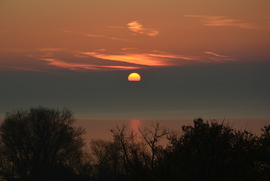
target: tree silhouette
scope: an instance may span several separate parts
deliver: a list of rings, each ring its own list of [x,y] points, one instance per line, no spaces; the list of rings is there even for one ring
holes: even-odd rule
[[[266,126],[265,125],[262,129],[263,132],[259,140],[260,141],[260,145],[258,157],[259,157],[258,160],[259,164],[261,167],[262,172],[267,181],[268,180],[270,179],[270,125]]]
[[[90,142],[91,152],[94,158],[95,177],[99,180],[109,181],[112,180],[122,180],[124,176],[124,168],[120,153],[120,149],[118,145],[111,141],[107,141],[100,139],[96,139],[98,140],[93,140]]]
[[[159,145],[159,141],[163,138],[168,134],[168,129],[161,127],[158,122],[150,124],[150,127],[140,127],[138,131],[128,130],[126,125],[121,126],[123,127],[116,126],[116,128],[111,130],[113,137],[113,142],[114,148],[117,148],[117,149],[113,151],[117,152],[118,149],[118,157],[121,162],[119,162],[124,169],[123,175],[125,175],[127,180],[143,180],[147,181],[158,180],[158,177],[162,177],[162,173],[160,173],[160,162],[163,157],[162,153],[163,147]]]
[[[205,121],[201,119],[195,119],[192,125],[183,125],[181,134],[174,133],[163,127],[157,122],[152,124],[148,127],[141,127],[137,130],[128,129],[127,125],[117,126],[111,130],[112,140],[108,141],[97,139],[90,142],[90,152],[86,152],[83,138],[84,130],[74,126],[75,119],[71,111],[67,109],[60,110],[46,108],[42,106],[25,110],[16,110],[12,112],[7,112],[4,120],[0,125],[0,180],[36,180],[45,181],[49,180],[114,181],[148,181],[165,180],[176,181],[196,180],[201,181],[228,180],[240,181],[245,180],[269,180],[270,176],[270,125],[263,127],[263,134],[259,137],[246,130],[241,131],[233,129],[231,125],[215,121]],[[161,145],[160,140],[166,136],[169,142],[165,148]]]
[[[144,127],[139,129],[139,132],[143,142],[146,144],[148,152],[144,152],[145,163],[151,172],[148,175],[152,177],[152,180],[156,180],[164,177],[163,161],[164,159],[164,149],[160,144],[160,140],[164,138],[165,136],[169,134],[169,130],[167,128],[163,127],[160,126],[159,122],[152,122],[150,126],[151,127]]]
[[[2,174],[5,179],[10,180],[14,179],[27,180],[68,180],[79,171],[76,168],[81,164],[80,161],[83,155],[82,147],[85,145],[82,136],[85,130],[73,126],[75,120],[71,111],[67,109],[59,110],[41,107],[31,108],[28,110],[18,110],[11,112],[7,112],[3,122],[0,126],[1,150],[1,161],[4,166],[2,168]]]
[[[183,135],[179,137],[175,135],[170,138],[171,145],[168,149],[168,177],[172,180],[251,180],[257,180],[254,178],[258,177],[256,168],[255,153],[257,143],[257,138],[247,131],[235,131],[231,126],[216,122],[217,121],[206,122],[201,119],[194,119],[194,126],[182,126]]]
[[[111,131],[113,135],[113,139],[114,143],[117,147],[119,152],[121,162],[124,169],[124,175],[131,180],[143,180],[146,172],[148,171],[144,161],[144,151],[145,145],[140,142],[138,142],[137,138],[138,134],[133,131],[129,131],[127,128],[127,125],[123,125],[122,127],[115,126],[117,127]]]

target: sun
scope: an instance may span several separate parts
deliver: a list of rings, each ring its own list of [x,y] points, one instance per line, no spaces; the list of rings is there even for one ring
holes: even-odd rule
[[[130,75],[129,73],[128,80],[129,81],[140,81],[141,80],[141,76],[137,73],[131,73]]]

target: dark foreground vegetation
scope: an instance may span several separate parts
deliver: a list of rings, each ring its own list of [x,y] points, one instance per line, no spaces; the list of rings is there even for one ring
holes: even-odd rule
[[[154,123],[148,127],[141,128],[137,131],[132,131],[125,125],[116,127],[111,130],[112,136],[112,141],[100,140],[93,140],[87,144],[83,139],[84,129],[75,127],[74,122],[75,120],[71,111],[66,109],[60,110],[38,107],[27,110],[18,110],[6,113],[5,119],[0,126],[0,180],[29,180],[52,181],[57,180],[100,181],[178,181],[186,180],[190,181],[233,180],[270,180],[270,125],[263,127],[261,136],[257,136],[246,130],[236,130],[224,122],[210,121],[205,121],[201,119],[195,119],[192,126],[182,126],[182,133],[175,133],[162,127],[158,123]],[[167,140],[167,144],[163,146],[159,143],[161,139]]]

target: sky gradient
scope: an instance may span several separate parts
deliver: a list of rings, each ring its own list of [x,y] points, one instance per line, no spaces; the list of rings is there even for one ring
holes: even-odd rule
[[[0,72],[1,94],[0,117],[4,117],[4,113],[18,108],[27,108],[39,105],[60,108],[66,107],[74,111],[76,117],[85,119],[120,120],[141,120],[192,119],[198,117],[213,119],[222,119],[239,118],[243,119],[270,118],[270,11],[270,0],[230,0],[224,1],[202,0],[138,0],[134,1],[118,0],[21,0],[0,0]],[[133,72],[138,72],[141,76],[141,82],[129,82],[126,77]]]

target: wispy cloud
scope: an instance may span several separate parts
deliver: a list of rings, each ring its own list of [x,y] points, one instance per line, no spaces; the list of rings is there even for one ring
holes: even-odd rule
[[[189,60],[193,60],[197,59],[195,57],[180,55],[171,54],[167,53],[160,54],[156,54],[150,53],[152,54],[148,54],[148,56],[160,58],[176,59]]]
[[[39,48],[38,51],[47,52],[56,52],[65,51],[65,49],[63,48],[54,48],[48,47],[46,48]]]
[[[138,34],[144,34],[150,36],[155,36],[159,34],[159,32],[157,30],[148,28],[144,28],[142,24],[141,24],[137,21],[133,21],[127,24],[130,31],[134,32]]]
[[[80,52],[83,56],[87,55],[90,57],[98,58],[99,59],[108,60],[114,62],[119,62],[126,63],[138,66],[142,68],[158,67],[171,66],[177,66],[189,63],[197,62],[201,61],[200,57],[185,55],[183,55],[173,54],[161,51],[154,50],[150,51],[147,53],[136,53],[137,49],[125,49],[125,47],[122,54],[105,53],[97,52]],[[132,53],[130,53],[129,50],[133,51],[136,51]]]
[[[83,35],[86,35],[84,36],[93,37],[99,38],[106,37],[104,35],[100,35],[90,34],[87,33]]]
[[[57,66],[55,67],[63,68],[75,71],[79,71],[94,70],[126,70],[135,69],[139,69],[139,67],[133,66],[128,66],[110,65],[103,65],[91,64],[91,62],[85,63],[78,63],[66,62],[62,60],[51,58],[41,58],[39,59],[48,62],[48,65]]]
[[[82,54],[88,55],[97,58],[107,60],[122,62],[134,64],[138,65],[153,66],[169,66],[167,65],[169,64],[162,60],[152,56],[148,54],[118,54],[120,55],[114,54],[104,54],[96,52],[83,52]]]
[[[73,33],[78,34],[89,37],[98,38],[103,38],[111,40],[121,41],[130,42],[137,42],[132,40],[122,38],[114,37],[103,35],[89,33],[77,32],[69,31],[65,30],[65,31],[62,32],[69,33]]]
[[[246,23],[242,21],[243,20],[229,18],[225,16],[215,16],[197,15],[184,15],[187,17],[196,18],[200,19],[199,21],[203,23],[206,26],[226,26],[242,28],[249,29],[258,29],[258,26],[255,25],[251,23]]]
[[[237,59],[234,58],[229,56],[223,55],[213,52],[207,51],[209,52],[203,52],[205,53],[213,56],[214,57],[210,57],[208,58],[214,60],[218,61],[222,61],[227,60],[232,61]]]
[[[129,39],[126,39],[114,37],[109,37],[108,39],[119,41],[122,41],[134,43],[137,42]]]
[[[123,41],[128,42],[135,43],[138,42],[130,39],[123,38],[120,36],[118,36],[122,34],[118,32],[121,29],[127,29],[127,28],[131,31],[137,34],[142,34],[147,35],[153,37],[153,36],[157,36],[159,33],[157,30],[149,28],[146,28],[141,24],[137,21],[133,21],[129,23],[128,22],[128,27],[114,26],[105,26],[108,28],[117,30],[117,35],[115,36],[99,34],[94,33],[90,32],[78,32],[66,30],[61,30],[62,32],[67,33],[79,34],[85,36],[95,38],[101,38],[118,41]]]
[[[112,40],[121,41],[131,42],[135,42],[135,41],[127,39],[114,37],[110,37],[102,35],[88,34],[84,34],[85,36],[99,38],[104,38]]]
[[[76,71],[87,71],[91,70],[98,71],[122,70],[145,69],[157,67],[180,66],[189,64],[218,62],[222,62],[231,60],[235,60],[234,58],[211,51],[207,51],[200,55],[187,55],[175,54],[158,50],[141,50],[137,48],[127,48],[110,50],[103,48],[91,51],[87,51],[83,52],[59,48],[54,48],[51,47],[47,48],[43,48],[32,50],[28,52],[22,52],[15,54],[24,58],[24,64],[15,64],[9,61],[1,61],[0,69],[12,70],[35,71],[52,71],[60,69],[58,68]],[[14,54],[12,50],[11,54]]]
[[[122,48],[123,51],[130,50],[135,50],[139,48]]]

